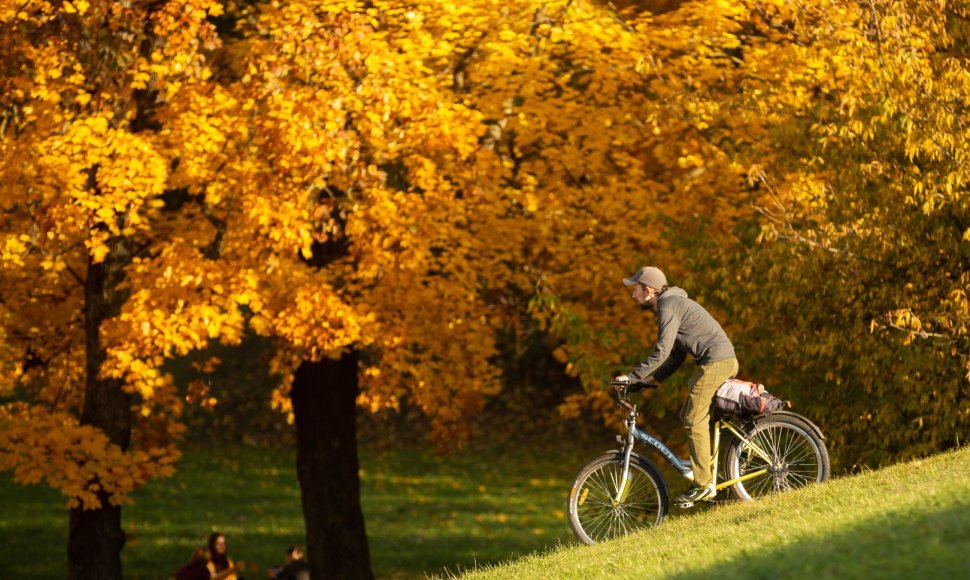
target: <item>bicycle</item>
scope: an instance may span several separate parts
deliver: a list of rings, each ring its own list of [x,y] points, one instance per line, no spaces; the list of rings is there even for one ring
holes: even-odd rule
[[[633,451],[635,440],[642,441],[665,458],[678,473],[690,482],[694,480],[689,460],[679,458],[660,440],[637,426],[638,408],[629,402],[629,383],[613,381],[618,405],[628,411],[625,421],[627,436],[616,435],[621,448],[604,454],[587,464],[578,474],[568,494],[567,510],[570,527],[579,540],[590,545],[640,529],[660,525],[668,512],[670,499],[667,483],[656,465],[645,457]],[[807,418],[787,410],[750,417],[718,417],[713,424],[712,468],[716,490],[720,491],[731,487],[738,498],[744,501],[828,480],[830,473],[829,457],[821,430]],[[717,482],[722,430],[728,432],[723,464],[727,481]],[[686,502],[678,506],[685,509],[693,506]]]

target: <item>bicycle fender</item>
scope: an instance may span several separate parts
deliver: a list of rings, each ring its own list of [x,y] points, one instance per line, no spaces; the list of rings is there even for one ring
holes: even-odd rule
[[[751,421],[756,421],[763,417],[770,419],[772,416],[783,415],[794,417],[804,422],[811,427],[813,431],[820,439],[825,440],[825,437],[820,428],[813,422],[809,419],[795,412],[787,411],[781,410],[783,411],[778,411],[768,414],[763,414],[755,416]]]

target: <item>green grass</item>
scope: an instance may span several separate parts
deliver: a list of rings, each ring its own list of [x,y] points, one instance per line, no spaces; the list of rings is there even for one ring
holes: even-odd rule
[[[605,444],[586,450],[563,453],[533,445],[514,449],[468,452],[443,457],[416,450],[362,453],[362,499],[374,570],[379,578],[421,577],[501,561],[569,541],[571,536],[564,518],[565,492],[582,465],[609,445]],[[125,578],[152,579],[168,577],[187,560],[193,546],[201,545],[214,528],[227,534],[231,556],[259,565],[259,571],[246,573],[247,578],[264,578],[266,567],[280,562],[285,546],[304,542],[302,514],[292,452],[277,452],[240,448],[219,450],[220,458],[200,449],[186,451],[174,478],[152,482],[133,496],[136,504],[123,509],[124,526],[130,538],[122,553]],[[45,487],[13,485],[8,474],[0,474],[0,578],[62,578],[66,576],[67,513],[63,496]]]
[[[576,546],[564,518],[565,492],[580,467],[608,445],[573,451],[553,450],[527,443],[517,448],[470,452],[444,457],[416,451],[364,452],[362,459],[362,497],[374,569],[379,578],[421,578],[431,574],[446,576],[478,567],[475,578],[700,577],[716,574],[720,578],[879,577],[970,578],[970,448],[837,481],[752,504],[727,504],[696,513],[675,512],[660,528],[595,547]],[[292,453],[238,449],[222,450],[218,459],[199,449],[187,452],[175,477],[148,484],[123,513],[130,540],[122,555],[127,579],[164,579],[177,569],[214,528],[227,533],[232,556],[260,566],[246,578],[264,578],[267,566],[280,562],[284,546],[303,542],[303,525]],[[66,574],[66,512],[63,498],[47,488],[18,486],[0,474],[0,578],[63,578]],[[682,490],[684,483],[672,482],[672,494]]]
[[[570,545],[542,554],[534,554],[502,566],[484,567],[466,576],[470,579],[626,578],[729,579],[784,578],[970,578],[970,447],[952,452],[830,482],[753,503],[728,503],[693,515],[668,519],[662,526],[592,547]]]

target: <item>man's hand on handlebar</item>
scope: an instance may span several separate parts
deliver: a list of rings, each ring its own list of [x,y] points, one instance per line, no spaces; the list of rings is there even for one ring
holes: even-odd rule
[[[616,390],[624,389],[628,392],[637,392],[647,388],[655,388],[659,387],[659,383],[651,376],[641,380],[635,380],[628,375],[624,374],[614,378],[611,384],[613,385]]]

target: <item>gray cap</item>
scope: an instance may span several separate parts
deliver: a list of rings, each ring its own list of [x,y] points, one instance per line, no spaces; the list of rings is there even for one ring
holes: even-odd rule
[[[659,269],[655,267],[644,267],[639,270],[631,277],[623,279],[624,285],[631,286],[637,284],[642,284],[658,290],[662,289],[667,284],[667,280],[663,272]]]

